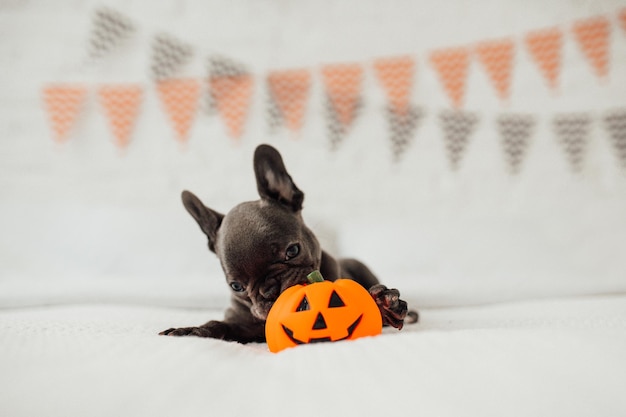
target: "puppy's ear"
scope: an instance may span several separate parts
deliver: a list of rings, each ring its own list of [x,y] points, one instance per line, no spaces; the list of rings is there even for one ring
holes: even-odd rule
[[[209,240],[209,249],[215,253],[215,241],[217,236],[217,232],[221,224],[224,215],[221,214],[204,206],[200,199],[190,192],[186,190],[182,192],[181,198],[186,209],[196,221],[202,230],[207,236]]]
[[[268,145],[261,145],[256,148],[254,159],[254,167],[256,178],[258,192],[262,198],[276,201],[288,207],[294,211],[301,211],[304,195],[293,182],[291,177],[287,172],[280,154],[276,149]]]

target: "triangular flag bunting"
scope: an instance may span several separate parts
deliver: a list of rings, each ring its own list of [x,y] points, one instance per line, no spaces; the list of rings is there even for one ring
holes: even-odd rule
[[[619,12],[618,17],[619,23],[622,29],[626,32],[626,7]]]
[[[151,70],[153,78],[160,80],[175,77],[180,69],[190,60],[193,54],[193,50],[190,45],[167,34],[159,34],[154,37],[152,45],[152,53]]]
[[[219,77],[211,78],[210,87],[217,106],[218,111],[222,117],[226,125],[229,136],[233,138],[238,138],[242,135],[253,89],[253,79],[251,75],[243,75],[236,77]]]
[[[465,88],[469,65],[470,52],[468,48],[461,47],[433,51],[430,55],[430,61],[437,72],[444,89],[451,101],[454,107],[458,108],[462,107],[465,93]]]
[[[469,137],[473,131],[478,121],[478,117],[474,114],[457,110],[445,110],[440,113],[439,118],[444,136],[444,140],[451,168],[454,170],[458,169],[461,160],[466,150],[469,141]]]
[[[391,140],[392,152],[394,161],[399,161],[411,143],[418,125],[423,116],[423,111],[417,107],[409,105],[407,109],[402,112],[398,111],[397,107],[390,104],[387,108],[387,116],[389,123],[391,134],[390,138]]]
[[[234,139],[241,137],[249,109],[254,85],[254,81],[252,76],[244,66],[229,59],[215,56],[210,58],[209,63],[209,90],[212,106],[217,110],[224,121],[229,136]]]
[[[626,110],[622,109],[612,111],[607,114],[604,119],[605,127],[609,133],[611,141],[612,142],[614,151],[620,162],[623,168],[626,168]]]
[[[250,74],[249,70],[243,64],[232,59],[222,56],[216,55],[209,58],[209,72],[211,77],[235,77]]]
[[[327,126],[328,136],[330,141],[331,149],[336,149],[346,135],[348,131],[348,127],[342,123],[343,122],[339,119],[339,115],[335,109],[332,102],[328,96],[327,96],[325,100],[325,111]],[[355,107],[354,112],[359,111]]]
[[[515,174],[519,173],[524,158],[529,147],[530,137],[535,124],[534,118],[529,115],[517,115],[511,114],[498,116],[497,123],[506,159],[511,173]]]
[[[363,68],[357,64],[352,65],[339,65],[327,66],[322,68],[322,76],[328,97],[337,116],[341,124],[345,126],[350,126],[355,117],[355,111],[358,107],[360,101],[363,73]]]
[[[106,8],[102,8],[94,11],[92,29],[89,46],[89,57],[93,59],[101,57],[108,53],[116,47],[135,30],[133,23],[127,17],[116,11]]]
[[[547,29],[528,33],[525,38],[526,46],[532,57],[538,66],[542,74],[547,81],[550,87],[554,90],[558,87],[558,79],[560,74],[561,64],[561,53],[563,42],[563,32],[558,28]]]
[[[47,111],[50,121],[54,139],[60,143],[66,141],[73,125],[75,123],[87,96],[87,89],[83,86],[54,85],[45,87],[42,92],[45,110]]]
[[[195,79],[170,79],[157,82],[157,91],[165,110],[169,117],[175,131],[177,138],[181,143],[187,141],[190,129],[197,111],[200,95],[201,83]]]
[[[405,114],[409,111],[411,93],[415,68],[415,60],[410,57],[401,57],[397,58],[378,59],[374,63],[375,72],[386,94],[390,106],[396,113]]]
[[[571,169],[575,172],[580,172],[583,167],[583,163],[587,147],[588,137],[591,120],[590,116],[581,112],[580,114],[568,114],[555,116],[553,120],[553,125],[558,140],[566,154]]]
[[[276,71],[270,73],[267,78],[270,104],[268,116],[269,116],[270,126],[276,126],[282,123],[293,132],[299,131],[303,125],[305,112],[311,84],[311,75],[309,70],[303,69],[301,70]]]
[[[135,85],[113,85],[101,87],[98,92],[100,103],[103,108],[111,129],[116,140],[116,144],[121,148],[125,147],[129,142],[133,127],[138,114],[143,95],[143,91],[142,87]]]
[[[410,100],[415,68],[415,61],[412,57],[381,58],[374,62],[374,70],[381,85],[387,96],[388,102],[386,113],[390,130],[390,137],[394,161],[398,161],[409,146],[422,115],[421,109],[411,105]]]
[[[226,77],[238,77],[251,75],[248,69],[243,64],[224,56],[214,55],[208,58],[208,66],[207,66],[209,77],[209,85],[207,97],[208,97],[208,109],[211,113],[215,113],[217,109],[216,99],[210,85],[211,79]]]
[[[507,40],[483,42],[477,45],[476,52],[479,60],[483,66],[499,96],[503,100],[509,99],[510,93],[510,88],[512,76],[513,62],[515,44],[512,40],[506,39]]]
[[[357,64],[349,64],[347,65],[340,65],[326,66],[321,69],[322,77],[326,90],[326,95],[327,99],[326,104],[328,127],[332,146],[335,147],[347,132],[356,117],[361,105],[361,93],[363,73],[363,68]]]
[[[609,20],[604,17],[596,17],[589,19],[583,20],[576,22],[573,26],[573,32],[576,40],[583,53],[593,68],[598,77],[607,77],[609,69],[609,46],[610,24]]]

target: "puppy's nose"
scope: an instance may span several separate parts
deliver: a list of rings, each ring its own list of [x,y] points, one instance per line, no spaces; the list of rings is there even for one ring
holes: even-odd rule
[[[263,284],[259,291],[261,296],[266,299],[273,299],[277,298],[280,292],[280,287],[279,283],[275,280],[269,280]]]

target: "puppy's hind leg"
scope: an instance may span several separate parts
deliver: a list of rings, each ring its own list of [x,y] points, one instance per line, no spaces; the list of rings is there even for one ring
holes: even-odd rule
[[[375,285],[379,284],[379,281],[376,276],[372,273],[368,267],[358,260],[349,258],[345,258],[338,261],[341,269],[341,278],[349,278],[361,284],[364,288],[368,289]]]

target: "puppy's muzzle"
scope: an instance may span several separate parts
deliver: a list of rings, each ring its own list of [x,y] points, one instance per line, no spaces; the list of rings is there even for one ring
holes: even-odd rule
[[[263,299],[272,301],[276,300],[281,291],[281,286],[279,281],[275,279],[271,278],[266,280],[260,288],[259,293]]]
[[[265,320],[269,311],[278,297],[283,291],[292,286],[307,283],[306,274],[302,274],[297,271],[293,271],[288,277],[283,276],[266,278],[266,279],[258,288],[258,292],[259,296],[253,304],[251,311],[253,315],[260,319]]]

